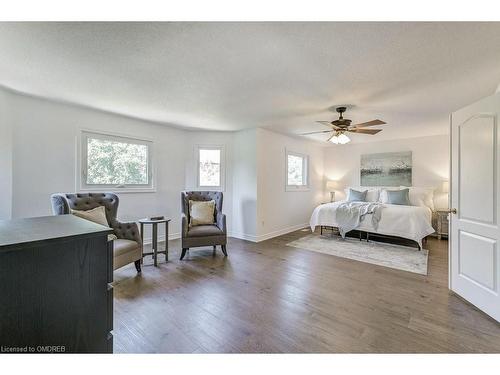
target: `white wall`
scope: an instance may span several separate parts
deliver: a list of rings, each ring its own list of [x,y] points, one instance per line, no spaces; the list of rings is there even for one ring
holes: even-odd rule
[[[343,188],[350,186],[360,186],[360,158],[362,154],[403,151],[412,151],[413,167],[412,175],[413,181],[413,186],[428,187],[435,187],[435,202],[436,208],[447,207],[447,195],[441,192],[442,182],[449,179],[449,135],[443,135],[434,136],[357,144],[339,145],[325,149],[325,175],[327,179],[339,181],[340,186],[336,193],[336,199],[344,198]]]
[[[263,240],[301,228],[308,225],[312,211],[323,200],[324,162],[323,147],[317,143],[291,137],[263,129],[258,129],[257,136],[258,205],[258,227],[257,232],[259,240]],[[286,149],[309,156],[309,191],[286,191]]]
[[[153,139],[156,174],[156,193],[120,193],[119,217],[125,220],[136,220],[142,217],[159,214],[172,218],[170,229],[171,239],[180,234],[180,190],[195,189],[197,164],[195,147],[200,144],[224,145],[226,167],[224,196],[224,210],[228,217],[228,231],[233,236],[254,241],[258,241],[285,233],[306,225],[315,206],[329,198],[324,189],[326,178],[340,180],[344,186],[359,185],[360,154],[367,153],[413,150],[413,186],[439,186],[448,175],[448,135],[329,147],[262,129],[252,129],[236,132],[202,132],[182,130],[103,112],[7,92],[0,90],[0,106],[2,133],[0,140],[0,197],[7,197],[0,202],[0,218],[51,215],[50,194],[57,192],[70,192],[76,190],[77,141],[81,128]],[[310,190],[305,192],[285,192],[285,149],[309,155]],[[437,207],[446,207],[445,197],[438,192]],[[151,235],[147,231],[146,239]]]
[[[50,194],[57,192],[72,192],[76,190],[76,142],[82,128],[154,139],[154,160],[156,171],[156,193],[120,193],[119,217],[124,220],[134,220],[156,214],[162,214],[172,218],[170,233],[174,235],[180,233],[179,211],[180,205],[179,191],[184,188],[185,181],[184,170],[185,136],[187,132],[150,123],[88,109],[16,94],[9,94],[9,110],[13,133],[13,185],[12,214],[13,218],[51,215]]]
[[[258,128],[238,132],[234,134],[233,150],[233,221],[232,236],[253,241],[260,241],[286,233],[308,225],[309,219],[314,207],[322,201],[323,195],[323,147],[313,142],[298,139],[263,129]],[[301,192],[286,192],[285,187],[286,165],[285,149],[309,155],[310,190]]]
[[[232,235],[236,237],[254,241],[258,240],[257,233],[257,148],[257,129],[250,129],[234,133],[233,154],[233,196]]]
[[[10,119],[10,113],[8,110],[8,94],[0,89],[0,220],[6,220],[11,218],[12,210],[12,125]]]
[[[13,218],[51,215],[50,194],[57,192],[71,192],[79,190],[76,185],[77,161],[77,143],[81,128],[152,139],[154,156],[156,192],[143,193],[120,193],[119,217],[124,220],[137,220],[143,217],[160,214],[171,218],[170,239],[180,235],[180,190],[196,189],[197,161],[195,147],[200,144],[224,145],[226,162],[223,211],[228,215],[227,226],[230,234],[235,221],[237,234],[248,233],[255,236],[255,216],[248,207],[248,180],[256,181],[255,142],[248,144],[248,134],[255,134],[255,130],[240,133],[227,132],[187,131],[89,109],[0,90],[1,106],[5,101],[9,118],[2,117],[2,129],[6,135],[0,138],[0,164],[2,171],[0,186],[1,196],[10,198],[0,201],[0,217],[9,218],[11,210]],[[242,161],[237,178],[233,178],[234,157]],[[235,181],[239,184],[238,197],[233,198],[233,185]],[[233,203],[236,199],[245,203],[233,210]],[[234,154],[233,144],[238,138],[238,154]],[[147,241],[150,237],[150,230],[147,226],[145,236]],[[12,137],[7,136],[7,124],[12,131]],[[163,227],[159,229],[160,240],[164,237]]]
[[[201,131],[199,132],[191,131],[186,132],[185,151],[185,190],[197,190],[197,174],[198,164],[197,146],[202,145],[212,145],[223,146],[224,150],[225,178],[223,192],[223,211],[227,216],[227,226],[228,232],[232,231],[233,182],[233,152],[234,132],[215,132]]]

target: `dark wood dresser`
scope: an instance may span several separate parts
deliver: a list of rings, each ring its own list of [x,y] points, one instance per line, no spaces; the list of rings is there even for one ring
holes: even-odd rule
[[[111,353],[113,348],[112,328],[113,320],[113,292],[111,284],[113,275],[112,242],[107,242],[107,235],[113,233],[111,229],[71,215],[62,215],[4,221],[0,221],[0,353],[56,353],[60,352],[81,353]]]

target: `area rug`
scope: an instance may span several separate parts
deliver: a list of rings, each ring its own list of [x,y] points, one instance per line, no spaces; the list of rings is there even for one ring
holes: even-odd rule
[[[343,239],[339,236],[328,237],[311,234],[289,243],[286,245],[288,246],[316,252],[350,259],[419,274],[427,275],[428,251],[424,249],[420,251],[416,248],[390,244],[373,241],[367,242],[352,238]]]

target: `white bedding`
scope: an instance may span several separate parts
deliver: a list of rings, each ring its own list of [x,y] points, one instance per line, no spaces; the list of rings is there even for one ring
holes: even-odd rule
[[[368,232],[401,237],[416,241],[422,248],[422,239],[428,235],[434,233],[431,223],[432,212],[428,207],[385,204],[381,212],[381,217],[376,230],[373,226],[370,214],[366,216],[357,229]],[[341,202],[323,204],[315,208],[310,220],[311,229],[314,231],[316,226],[326,226],[339,227],[336,218],[336,209]]]

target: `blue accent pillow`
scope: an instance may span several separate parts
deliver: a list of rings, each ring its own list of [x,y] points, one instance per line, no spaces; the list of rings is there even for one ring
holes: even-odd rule
[[[406,205],[410,206],[411,204],[409,198],[409,189],[403,189],[401,190],[397,190],[393,191],[389,190],[386,190],[387,196],[387,203],[397,205]]]
[[[360,192],[362,191],[358,191],[351,189],[349,189],[349,192],[347,201],[351,202],[354,201],[365,202],[366,200],[367,190]]]

